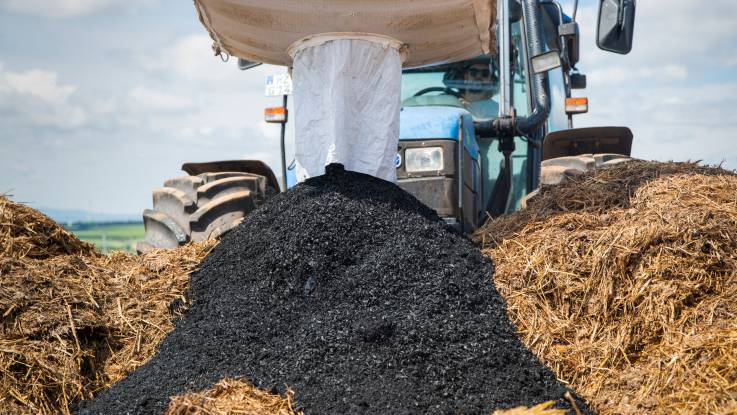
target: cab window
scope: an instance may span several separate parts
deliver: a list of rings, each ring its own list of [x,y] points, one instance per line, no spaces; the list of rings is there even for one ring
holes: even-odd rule
[[[447,106],[464,108],[470,112],[475,120],[489,120],[498,116],[498,70],[495,60],[487,55],[461,62],[405,71],[402,80],[402,103],[403,107],[420,106]]]

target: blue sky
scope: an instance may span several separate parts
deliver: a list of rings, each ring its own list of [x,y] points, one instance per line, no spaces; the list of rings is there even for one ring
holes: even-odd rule
[[[264,75],[284,72],[285,68],[262,66],[246,73],[237,70],[234,61],[224,63],[212,55],[209,38],[197,18],[191,1],[149,0],[0,0],[0,192],[9,192],[15,199],[35,206],[114,213],[137,213],[150,206],[150,191],[166,179],[182,174],[179,168],[183,162],[241,158],[260,158],[279,171],[278,126],[263,123],[263,107],[278,105],[279,99],[263,97]],[[635,132],[634,156],[662,160],[702,160],[737,169],[737,32],[737,1],[717,0],[707,3],[691,1],[638,1],[634,50],[625,57],[596,50],[593,33],[597,2],[582,0],[578,16],[582,31],[582,57],[579,69],[588,75],[589,89],[577,93],[590,97],[590,113],[576,118],[576,126],[627,125]],[[570,0],[563,4],[570,11]]]

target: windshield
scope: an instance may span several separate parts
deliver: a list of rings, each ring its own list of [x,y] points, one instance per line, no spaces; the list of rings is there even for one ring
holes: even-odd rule
[[[466,108],[476,120],[486,120],[498,117],[498,72],[496,62],[486,55],[478,58],[457,63],[404,71],[401,89],[402,106],[406,107],[415,106],[449,106]]]

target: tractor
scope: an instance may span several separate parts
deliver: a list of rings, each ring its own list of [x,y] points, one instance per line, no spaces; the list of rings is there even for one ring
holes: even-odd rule
[[[588,99],[573,96],[573,91],[586,88],[586,76],[578,72],[580,33],[576,18],[577,0],[569,17],[556,0],[509,0],[497,2],[497,51],[460,62],[404,69],[402,75],[399,144],[395,161],[398,185],[435,210],[450,226],[463,233],[472,233],[488,219],[522,208],[542,184],[554,185],[569,176],[629,159],[633,136],[627,127],[573,128],[573,115],[588,112]],[[182,168],[188,175],[171,179],[153,191],[153,208],[143,211],[146,238],[138,247],[139,253],[154,248],[167,248],[219,236],[236,226],[244,217],[271,196],[297,184],[294,162],[287,167],[284,142],[284,125],[287,121],[286,94],[283,107],[266,109],[267,121],[282,123],[282,181],[264,162],[253,160],[235,160],[184,164]],[[596,44],[603,50],[624,54],[631,50],[636,0],[600,0]],[[240,68],[246,70],[259,63],[239,60]]]

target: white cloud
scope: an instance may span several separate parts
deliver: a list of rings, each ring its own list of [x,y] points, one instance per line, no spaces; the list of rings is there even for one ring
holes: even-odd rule
[[[149,71],[161,73],[173,74],[188,81],[202,82],[203,81],[224,83],[238,79],[240,72],[235,65],[234,59],[224,63],[220,57],[216,57],[213,52],[211,38],[206,34],[191,34],[174,41],[169,47],[150,55],[142,57],[141,67]]]
[[[590,95],[591,113],[576,119],[576,126],[621,125],[630,127],[634,134],[633,155],[639,158],[661,160],[703,160],[710,163],[719,163],[725,160],[727,168],[737,168],[737,150],[734,133],[737,128],[737,112],[733,110],[737,105],[737,82],[701,85],[684,84],[677,87],[667,86],[653,87],[638,91],[632,88],[608,89],[606,94]]]
[[[5,71],[0,63],[0,109],[3,113],[10,114],[14,123],[26,124],[64,128],[74,128],[85,124],[88,119],[88,114],[82,107],[68,102],[78,88],[73,85],[59,83],[58,76],[55,72],[37,69],[22,72]]]
[[[142,86],[138,86],[129,91],[129,97],[133,106],[140,110],[151,111],[159,111],[163,112],[184,110],[192,108],[193,103],[190,98],[173,94],[166,92],[157,90]]]
[[[111,122],[118,123],[122,129],[139,131],[139,134],[153,133],[160,138],[190,146],[204,146],[216,148],[226,143],[237,143],[245,148],[261,148],[274,146],[280,130],[274,127],[266,129],[257,128],[263,123],[263,108],[267,103],[260,90],[254,91],[232,87],[228,84],[214,85],[208,88],[197,88],[185,82],[174,82],[163,90],[139,86],[131,89],[114,114],[107,118]],[[176,94],[167,91],[176,90]]]
[[[678,80],[682,80],[687,79],[688,75],[688,70],[684,65],[673,64],[664,66],[662,69],[663,75],[668,79]]]
[[[58,85],[58,75],[54,72],[34,69],[29,71],[21,73],[10,72],[10,71],[4,73],[5,87],[10,90],[22,94],[27,94],[35,97],[47,102],[57,104],[65,102],[69,96],[76,91],[76,87],[72,85]]]
[[[725,66],[729,68],[733,67],[737,67],[737,56],[727,56],[729,57],[724,57],[721,61],[721,63]]]
[[[231,57],[225,62],[219,57],[214,55],[212,47],[212,41],[202,28],[203,33],[189,34],[171,42],[169,46],[151,53],[139,57],[140,66],[146,71],[173,79],[190,83],[197,88],[204,88],[203,83],[209,88],[224,90],[236,87],[250,92],[257,91],[261,94],[264,89],[264,81],[266,74],[282,73],[287,70],[283,67],[268,65],[262,65],[246,71],[239,70],[237,66],[237,58]]]
[[[150,5],[155,3],[159,0],[0,0],[0,6],[9,11],[24,14],[43,17],[56,18],[62,18],[75,17],[93,14],[102,11],[120,8],[131,10]]]
[[[688,69],[684,65],[676,64],[669,64],[662,66],[626,67],[621,66],[605,67],[589,71],[588,78],[594,85],[599,83],[611,85],[617,83],[630,82],[648,79],[654,79],[663,81],[674,80],[685,80],[688,76]]]
[[[210,36],[205,33],[185,35],[171,42],[169,47],[139,57],[139,65],[149,77],[162,78],[167,91],[177,91],[177,99],[147,99],[141,91],[136,95],[140,100],[159,101],[173,106],[182,100],[193,104],[175,114],[162,112],[140,115],[140,107],[131,108],[131,116],[140,116],[150,126],[182,141],[205,145],[216,146],[225,139],[242,141],[244,148],[261,148],[273,146],[279,135],[279,130],[273,126],[265,126],[263,120],[263,108],[279,104],[264,95],[264,81],[267,74],[282,73],[287,70],[282,67],[263,65],[244,72],[238,69],[234,58],[224,63],[220,58],[213,55]]]

